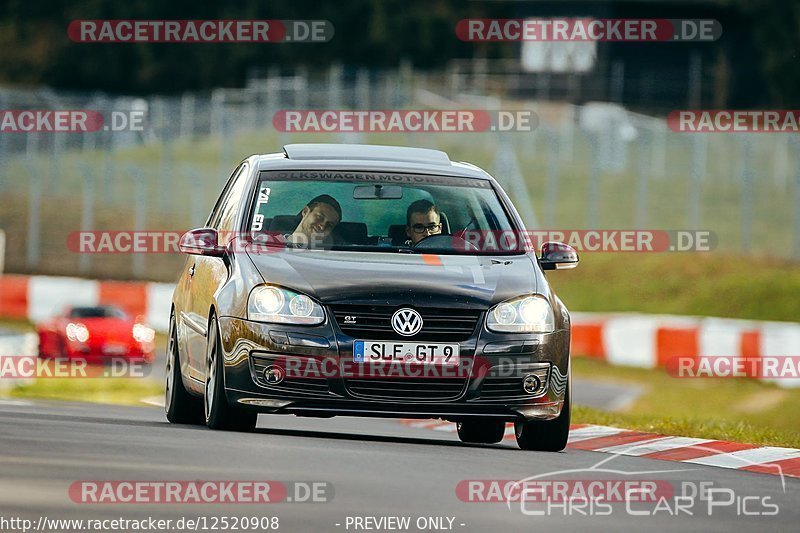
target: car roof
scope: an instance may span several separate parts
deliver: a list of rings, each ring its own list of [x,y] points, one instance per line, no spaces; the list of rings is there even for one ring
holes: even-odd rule
[[[295,169],[338,169],[391,172],[426,173],[491,180],[491,176],[477,166],[467,163],[451,161],[447,153],[437,150],[422,148],[360,144],[307,143],[284,145],[282,153],[276,153],[253,156],[258,170]]]

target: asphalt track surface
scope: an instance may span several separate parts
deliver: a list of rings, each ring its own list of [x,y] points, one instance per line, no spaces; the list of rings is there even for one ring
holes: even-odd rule
[[[392,420],[357,418],[312,419],[287,416],[261,416],[256,433],[215,432],[198,426],[168,424],[161,408],[14,400],[2,400],[0,410],[0,516],[30,519],[37,523],[40,516],[61,519],[143,519],[151,516],[176,520],[182,517],[279,517],[279,531],[367,531],[347,526],[349,517],[409,516],[412,531],[443,529],[418,529],[415,522],[420,517],[452,517],[452,531],[573,531],[583,529],[618,531],[648,529],[652,531],[795,531],[800,517],[800,480],[785,478],[785,490],[778,476],[733,471],[711,467],[574,450],[558,453],[523,452],[507,441],[497,445],[463,445],[454,434],[409,427]],[[741,516],[735,504],[707,512],[707,503],[697,500],[691,514],[672,515],[664,511],[654,516],[630,516],[622,503],[614,505],[610,516],[584,516],[558,508],[543,516],[524,515],[518,503],[464,503],[455,492],[460,480],[489,479],[512,480],[564,470],[587,469],[611,457],[605,466],[642,479],[702,483],[713,482],[715,487],[733,490],[737,501],[747,496],[747,511],[774,512],[762,502],[779,506],[776,516]],[[326,481],[332,485],[333,498],[328,503],[215,504],[85,504],[72,502],[67,492],[71,484],[80,480],[237,480]],[[586,479],[590,475],[579,471],[574,477]]]

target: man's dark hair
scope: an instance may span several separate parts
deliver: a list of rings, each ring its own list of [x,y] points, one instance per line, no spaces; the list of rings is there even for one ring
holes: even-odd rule
[[[312,211],[318,204],[325,204],[331,207],[336,211],[338,215],[340,220],[342,219],[342,211],[339,203],[332,196],[325,194],[317,196],[307,203],[307,207]]]
[[[438,215],[441,216],[438,208],[430,201],[425,199],[421,199],[411,203],[407,210],[407,226],[411,227],[411,218],[412,214],[417,213],[426,214],[432,210]]]

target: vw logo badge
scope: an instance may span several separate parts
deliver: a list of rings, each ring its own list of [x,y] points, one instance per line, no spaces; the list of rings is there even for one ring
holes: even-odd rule
[[[422,329],[423,321],[421,315],[415,310],[408,308],[398,309],[391,317],[391,324],[395,332],[403,336],[412,336],[417,334]]]

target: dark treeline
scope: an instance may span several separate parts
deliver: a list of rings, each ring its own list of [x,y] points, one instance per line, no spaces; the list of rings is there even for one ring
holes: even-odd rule
[[[337,62],[350,66],[395,67],[404,59],[419,69],[442,68],[451,58],[491,57],[516,57],[519,53],[519,43],[466,43],[455,38],[455,22],[466,17],[521,17],[530,11],[525,2],[449,0],[346,0],[335,1],[283,0],[126,0],[0,0],[0,83],[18,85],[48,85],[58,89],[95,90],[129,94],[170,93],[224,86],[241,87],[250,69],[280,65],[287,68],[301,64],[313,69]],[[706,3],[682,1],[657,5],[647,2],[552,2],[552,12],[560,16],[623,16],[632,19],[645,5],[651,17],[656,9],[666,18],[696,17],[703,14],[722,20],[726,29],[720,42],[707,43],[726,55],[730,68],[731,102],[746,105],[800,105],[800,70],[797,65],[800,42],[800,0],[710,0]],[[330,42],[314,44],[83,44],[70,41],[67,35],[68,22],[78,19],[322,19],[332,21],[336,35]],[[535,2],[536,14],[550,10],[545,2]]]

